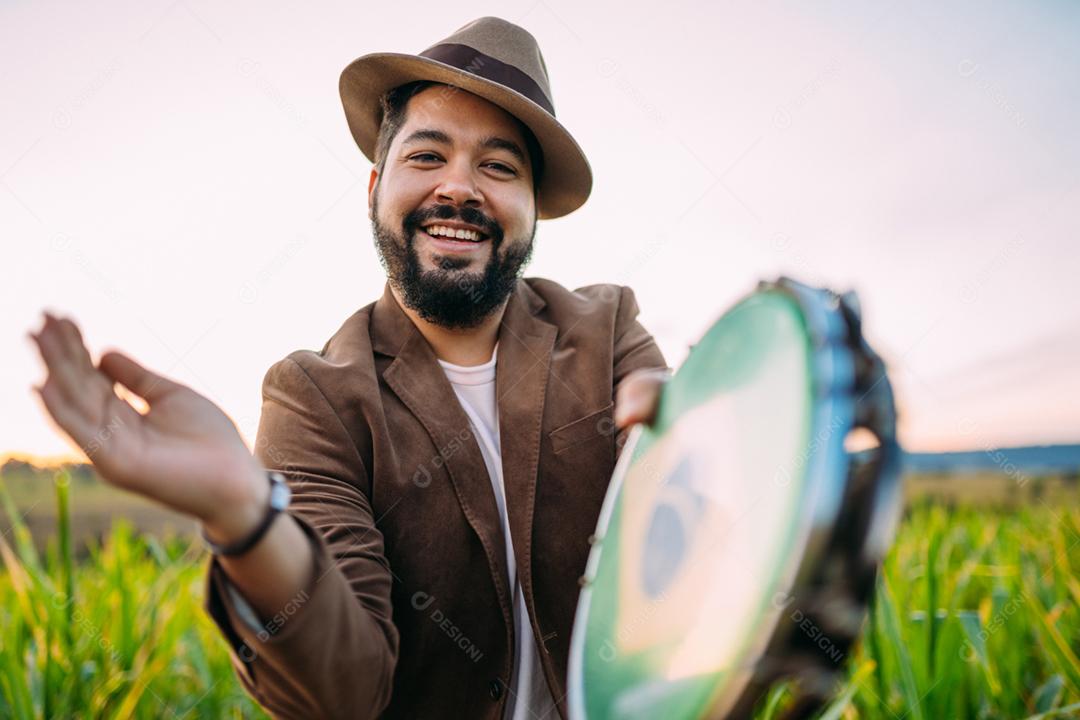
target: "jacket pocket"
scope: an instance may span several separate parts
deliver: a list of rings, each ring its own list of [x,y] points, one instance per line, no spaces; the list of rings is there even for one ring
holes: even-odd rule
[[[560,454],[572,448],[598,437],[614,437],[616,430],[613,418],[614,403],[610,403],[603,408],[557,428],[548,433],[554,454]]]

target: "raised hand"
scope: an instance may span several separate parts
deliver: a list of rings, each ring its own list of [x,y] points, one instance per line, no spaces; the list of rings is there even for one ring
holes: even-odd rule
[[[624,378],[617,391],[615,400],[614,419],[617,427],[624,428],[637,423],[650,424],[654,421],[659,404],[659,400],[665,383],[670,379],[671,373],[666,369],[639,369],[630,373]]]
[[[80,447],[105,481],[158,501],[178,511],[193,516],[212,529],[216,540],[240,535],[259,520],[268,490],[265,477],[231,420],[215,404],[189,388],[150,371],[119,351],[105,352],[95,367],[74,321],[45,313],[44,327],[37,333],[27,333],[36,343],[49,373],[44,383],[36,389],[54,423]],[[113,390],[116,382],[148,403],[149,410],[142,414]]]

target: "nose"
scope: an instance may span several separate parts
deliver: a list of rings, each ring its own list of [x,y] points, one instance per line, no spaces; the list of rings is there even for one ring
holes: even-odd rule
[[[472,167],[466,161],[456,159],[446,164],[435,192],[437,201],[464,207],[480,207],[483,203],[484,198],[476,183],[476,177]]]

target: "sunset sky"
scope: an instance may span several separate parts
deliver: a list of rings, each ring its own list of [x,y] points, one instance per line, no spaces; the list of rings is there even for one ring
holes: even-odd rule
[[[209,396],[234,418],[249,443],[255,438],[263,373],[294,348],[319,349],[349,315],[381,295],[384,278],[371,241],[366,192],[370,166],[348,133],[337,90],[339,73],[353,58],[375,51],[419,52],[474,18],[496,13],[537,36],[551,77],[557,115],[584,148],[594,171],[593,196],[582,209],[562,219],[541,222],[530,274],[572,287],[604,281],[631,285],[641,306],[641,317],[674,367],[709,323],[763,279],[787,273],[805,281],[860,292],[868,337],[889,363],[901,406],[901,440],[909,450],[975,449],[997,445],[1080,441],[1080,43],[1080,5],[1068,2],[986,3],[619,3],[617,11],[568,0],[420,5],[413,3],[216,3],[180,0],[156,3],[6,2],[0,10],[0,227],[0,335],[7,348],[0,384],[0,451],[55,457],[75,449],[55,431],[29,388],[44,378],[44,366],[24,333],[40,327],[43,307],[74,317],[95,356],[111,346]]]

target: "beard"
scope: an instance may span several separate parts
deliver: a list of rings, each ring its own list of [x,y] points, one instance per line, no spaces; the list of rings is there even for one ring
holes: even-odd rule
[[[536,230],[536,218],[527,241],[512,242],[502,257],[499,252],[504,240],[502,227],[477,209],[465,207],[456,210],[453,206],[443,204],[410,212],[403,218],[400,236],[379,221],[376,191],[372,206],[373,234],[380,261],[392,286],[399,292],[404,304],[428,322],[451,329],[466,329],[476,327],[500,307],[514,289],[522,271],[531,258]],[[433,220],[456,220],[481,228],[491,246],[488,261],[481,272],[469,272],[463,269],[471,262],[467,257],[436,255],[437,269],[424,270],[414,243],[421,226]]]

